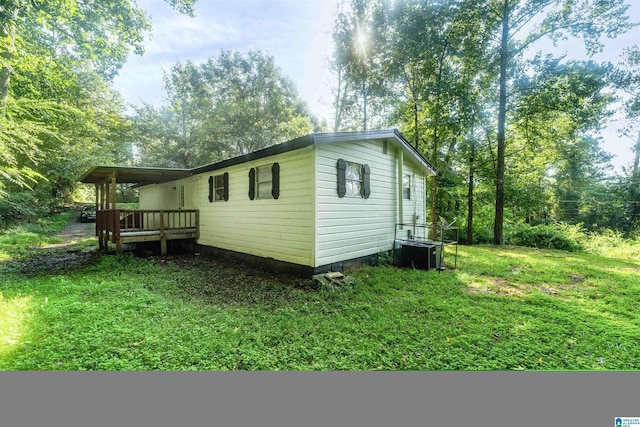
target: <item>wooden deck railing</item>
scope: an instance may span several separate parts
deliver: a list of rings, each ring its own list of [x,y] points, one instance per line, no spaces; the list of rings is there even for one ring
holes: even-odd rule
[[[96,211],[96,235],[100,240],[100,248],[106,250],[107,242],[116,243],[116,252],[121,252],[123,242],[136,242],[152,240],[159,240],[161,244],[161,253],[166,253],[166,239],[193,238],[198,237],[199,210],[134,210],[106,209]]]

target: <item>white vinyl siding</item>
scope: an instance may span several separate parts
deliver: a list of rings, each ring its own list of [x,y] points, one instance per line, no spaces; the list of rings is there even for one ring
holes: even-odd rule
[[[187,202],[186,209],[200,209],[200,244],[302,265],[313,266],[314,215],[313,210],[313,146],[257,160],[215,171],[214,175],[229,172],[229,200],[225,203],[208,203],[208,178],[212,173],[208,172],[185,179]],[[268,198],[253,201],[248,198],[250,168],[268,165],[269,179],[271,179],[271,165],[277,161],[280,166],[280,199],[272,199],[270,185]],[[199,202],[192,204],[193,199]]]
[[[359,141],[316,145],[316,202],[317,206],[316,237],[316,266],[318,266],[374,254],[392,247],[397,202],[396,198],[395,157],[391,149],[387,155],[382,154],[382,141]],[[368,199],[357,197],[349,197],[339,198],[337,192],[337,160],[341,158],[348,162],[368,165],[370,169],[370,187],[371,193]]]
[[[140,209],[156,210],[171,209],[177,209],[177,201],[176,182],[170,182],[172,183],[156,184],[149,185],[139,188],[139,203]]]

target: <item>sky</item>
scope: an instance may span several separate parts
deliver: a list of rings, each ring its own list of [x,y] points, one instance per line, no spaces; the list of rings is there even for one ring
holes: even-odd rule
[[[158,0],[138,0],[138,5],[152,17],[153,33],[146,43],[144,56],[131,55],[114,80],[115,89],[121,93],[126,103],[136,105],[143,103],[158,105],[163,102],[163,70],[168,71],[174,62],[190,60],[197,63],[219,54],[222,49],[234,49],[244,53],[253,49],[260,50],[273,56],[282,73],[294,82],[302,99],[306,101],[312,113],[330,122],[332,77],[327,67],[333,47],[331,32],[338,0],[199,0],[195,7],[195,17],[191,18],[174,11],[166,2]],[[617,130],[625,124],[618,114],[602,132],[603,148],[615,156],[612,162],[617,172],[633,162],[632,148],[636,137],[620,136]],[[591,59],[617,63],[624,47],[640,43],[640,26],[614,40],[605,39],[604,51]],[[569,40],[555,47],[548,42],[538,43],[530,52],[540,50],[556,54],[566,54],[568,59],[588,59],[582,43]],[[632,22],[640,22],[640,0],[626,0],[630,7],[628,11]]]

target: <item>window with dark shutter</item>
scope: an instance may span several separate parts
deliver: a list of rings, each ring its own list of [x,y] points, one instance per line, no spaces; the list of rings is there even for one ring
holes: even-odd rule
[[[370,170],[369,166],[367,164],[363,165],[363,176],[362,189],[363,193],[362,194],[365,199],[368,199],[371,193],[370,186]]]
[[[337,163],[337,185],[338,197],[343,198],[346,193],[346,163],[344,159],[339,159]]]
[[[273,175],[272,165],[264,165],[256,168],[255,181],[255,193],[256,199],[272,199],[273,195],[272,191]]]
[[[209,190],[208,198],[209,202],[213,202],[214,198],[214,177],[212,176],[210,176],[208,180]]]
[[[223,175],[223,200],[228,202],[229,198],[229,175],[226,171]]]
[[[279,176],[280,168],[278,163],[274,163],[271,168],[272,174],[272,188],[271,192],[272,196],[275,200],[279,198]]]
[[[255,168],[251,168],[249,172],[249,190],[248,195],[251,201],[255,199],[255,190],[256,176],[256,172]]]
[[[214,182],[213,180],[214,190],[214,201],[222,201],[226,200],[225,197],[225,178],[226,173],[223,175],[218,175],[214,176]]]
[[[338,195],[341,198],[346,196],[355,197],[360,197],[369,198],[371,193],[370,188],[370,169],[368,165],[364,165],[357,163],[345,161],[344,159],[339,159],[337,163],[337,173]]]

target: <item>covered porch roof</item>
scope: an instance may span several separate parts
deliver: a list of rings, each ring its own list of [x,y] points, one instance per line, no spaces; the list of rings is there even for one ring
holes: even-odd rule
[[[109,182],[115,178],[115,182],[119,184],[123,183],[134,184],[139,186],[162,183],[191,176],[192,174],[191,170],[185,169],[163,168],[131,167],[109,166],[93,166],[86,171],[79,179],[80,183],[101,184]]]

